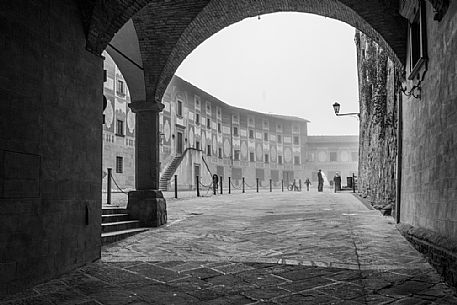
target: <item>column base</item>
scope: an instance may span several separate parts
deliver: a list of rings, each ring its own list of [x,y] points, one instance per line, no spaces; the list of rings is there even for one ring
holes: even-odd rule
[[[158,227],[167,223],[167,217],[166,202],[161,191],[155,190],[138,190],[136,191],[132,191],[128,193],[128,200],[127,211],[129,215],[132,219],[136,219],[140,221],[140,226],[151,227]]]

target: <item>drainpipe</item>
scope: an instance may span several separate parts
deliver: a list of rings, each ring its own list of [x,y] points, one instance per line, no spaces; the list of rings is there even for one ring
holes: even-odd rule
[[[396,186],[396,195],[395,216],[396,224],[400,223],[401,199],[401,188],[402,166],[402,131],[403,127],[402,120],[403,115],[402,114],[402,96],[401,92],[398,95],[398,116],[397,139],[397,166],[396,173],[397,177]]]

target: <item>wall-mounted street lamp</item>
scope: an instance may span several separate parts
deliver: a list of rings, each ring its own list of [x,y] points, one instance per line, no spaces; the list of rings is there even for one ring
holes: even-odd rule
[[[356,116],[359,118],[360,117],[360,113],[346,113],[342,114],[338,112],[340,112],[340,104],[337,102],[336,101],[333,105],[334,111],[337,117],[338,116],[347,116],[351,115]]]

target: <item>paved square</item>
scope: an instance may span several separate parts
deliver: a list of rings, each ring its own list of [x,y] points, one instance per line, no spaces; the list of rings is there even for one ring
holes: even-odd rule
[[[251,193],[168,201],[169,223],[165,226],[150,230],[103,248],[102,260],[35,288],[20,296],[13,296],[3,304],[254,304],[457,304],[457,299],[421,255],[412,248],[396,229],[392,217],[382,217],[378,211],[368,209],[350,193],[277,192]]]

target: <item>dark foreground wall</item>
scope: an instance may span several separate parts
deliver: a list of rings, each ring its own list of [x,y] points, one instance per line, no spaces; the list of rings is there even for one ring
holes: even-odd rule
[[[416,237],[415,245],[423,244],[422,249],[431,255],[435,255],[434,261],[441,264],[442,271],[453,284],[457,287],[457,254],[456,250],[457,238],[457,77],[457,1],[450,1],[449,9],[441,22],[434,21],[431,5],[427,2],[427,40],[428,62],[426,68],[421,71],[421,98],[410,97],[405,99],[403,106],[403,144],[401,198],[401,222],[413,226],[403,232]],[[404,83],[409,89],[418,84],[416,80]]]
[[[76,1],[63,0],[59,1],[0,1],[0,111],[1,132],[0,151],[0,295],[19,290],[100,257],[101,159],[102,59],[85,51],[85,38]]]

